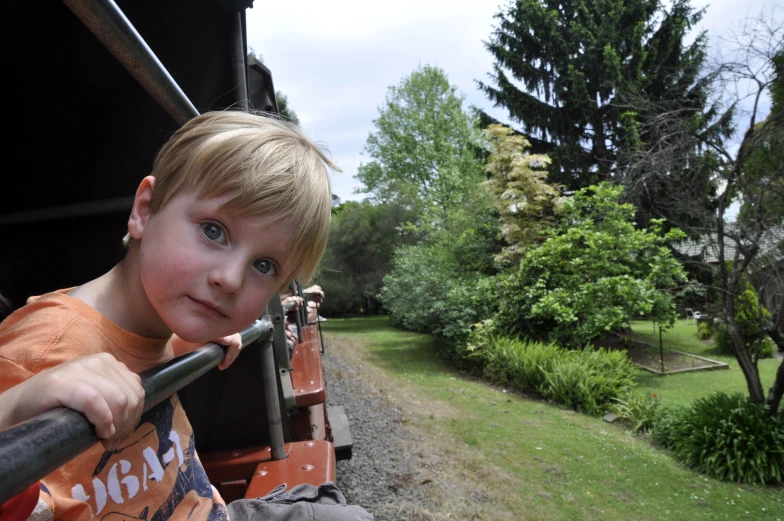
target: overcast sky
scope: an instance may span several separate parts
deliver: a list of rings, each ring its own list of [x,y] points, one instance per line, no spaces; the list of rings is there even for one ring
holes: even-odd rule
[[[505,111],[493,107],[476,88],[475,80],[486,80],[492,64],[492,58],[482,45],[492,32],[493,16],[505,2],[494,0],[399,0],[393,3],[352,0],[272,2],[256,0],[254,8],[247,11],[248,44],[264,61],[272,72],[276,89],[286,94],[306,133],[314,139],[327,145],[344,172],[333,177],[333,192],[344,200],[363,198],[353,193],[360,183],[353,177],[360,163],[367,160],[362,151],[388,87],[397,84],[420,64],[436,65],[445,70],[450,80],[465,96],[467,105],[476,105],[503,121],[508,121]],[[712,34],[724,34],[748,14],[755,15],[774,5],[784,6],[784,0],[695,0],[692,5],[700,7],[710,4],[701,26]]]

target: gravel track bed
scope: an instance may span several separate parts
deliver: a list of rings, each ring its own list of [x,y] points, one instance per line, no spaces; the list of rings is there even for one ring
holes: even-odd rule
[[[352,366],[336,356],[330,355],[328,347],[322,358],[327,387],[328,405],[341,405],[345,408],[354,442],[351,459],[336,462],[337,485],[345,495],[348,503],[360,505],[374,515],[376,521],[406,520],[411,519],[406,512],[413,506],[432,507],[415,480],[416,471],[402,441],[417,442],[416,437],[401,426],[401,412],[387,402],[382,391],[374,389],[356,376],[357,372]]]

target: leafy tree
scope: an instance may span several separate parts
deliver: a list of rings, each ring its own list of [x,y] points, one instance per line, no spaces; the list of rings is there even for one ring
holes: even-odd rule
[[[747,280],[753,283],[761,301],[769,304],[771,313],[768,319],[760,302],[754,312],[755,320],[780,349],[784,351],[784,336],[778,328],[784,318],[784,298],[780,297],[784,287],[783,223],[784,167],[781,154],[783,142],[781,131],[784,109],[782,102],[784,31],[780,10],[774,9],[755,18],[745,20],[723,44],[724,53],[717,68],[710,74],[712,95],[726,103],[726,110],[716,116],[713,126],[725,126],[738,140],[727,140],[724,133],[703,132],[674,112],[663,112],[655,119],[639,126],[646,133],[651,126],[668,129],[669,138],[654,148],[643,149],[638,159],[638,184],[655,183],[661,172],[676,171],[691,160],[686,152],[700,146],[710,150],[715,160],[713,184],[718,187],[714,210],[696,203],[690,191],[675,192],[670,195],[679,206],[682,219],[705,223],[699,232],[705,237],[706,249],[716,260],[712,289],[721,296],[720,314],[725,323],[735,356],[746,379],[750,400],[757,404],[767,403],[772,414],[779,410],[784,390],[784,362],[780,367],[766,398],[759,374],[757,358],[762,343],[753,351],[748,348],[737,320],[740,309],[748,310],[743,297]],[[730,222],[728,209],[734,200],[740,202],[741,209],[735,222]],[[769,92],[772,96],[772,111],[765,115],[763,99]],[[703,266],[714,267],[703,259]]]
[[[617,106],[619,94],[629,91],[642,93],[646,99],[676,99],[696,113],[702,110],[705,98],[698,75],[705,58],[705,34],[699,35],[690,46],[684,44],[684,37],[704,14],[689,7],[689,0],[676,0],[671,3],[660,0],[518,0],[496,15],[498,24],[486,45],[495,58],[491,84],[479,82],[479,86],[496,105],[507,108],[511,118],[520,123],[535,152],[548,154],[552,160],[550,180],[574,189],[609,179],[614,172],[618,148],[633,135],[635,115],[631,110]]]
[[[367,201],[359,202],[349,201],[333,208],[333,217],[330,226],[330,237],[317,279],[328,295],[323,304],[322,314],[329,316],[338,316],[367,313],[376,314],[382,310],[377,295],[383,284],[383,277],[390,271],[392,257],[396,247],[410,243],[416,239],[401,232],[400,227],[420,212],[414,202],[405,203],[402,199],[393,202],[374,205]]]
[[[500,296],[501,306],[497,323],[506,333],[559,343],[566,346],[579,346],[609,331],[629,327],[631,319],[642,314],[650,316],[666,328],[675,322],[675,306],[668,291],[686,279],[680,263],[672,257],[668,242],[684,235],[676,229],[663,234],[661,221],[652,221],[652,230],[636,229],[633,220],[635,209],[632,205],[618,203],[623,189],[604,184],[580,190],[565,202],[563,219],[542,245],[527,249],[518,270],[506,279]]]
[[[447,208],[459,203],[482,177],[481,167],[475,156],[480,137],[473,117],[463,110],[463,98],[449,82],[443,70],[434,66],[420,66],[397,85],[389,88],[384,104],[379,109],[380,115],[374,122],[377,130],[369,135],[364,150],[370,161],[361,165],[356,176],[364,185],[362,192],[369,192],[374,201],[384,202],[389,200],[406,185],[414,187],[427,207]]]
[[[284,117],[289,121],[299,126],[300,122],[296,114],[290,106],[287,96],[280,91],[276,91],[275,94],[280,114]]]
[[[499,256],[498,261],[518,260],[525,246],[544,240],[544,232],[552,227],[555,221],[555,209],[562,201],[557,187],[546,183],[547,172],[544,168],[550,163],[548,156],[527,154],[523,151],[530,146],[527,140],[521,135],[515,135],[511,129],[497,124],[492,124],[484,131],[493,148],[484,167],[488,177],[485,185],[492,196],[501,221],[501,232],[508,245]]]
[[[492,316],[496,306],[494,277],[499,268],[492,259],[501,247],[497,220],[489,195],[482,190],[474,190],[458,208],[450,209],[442,227],[429,233],[420,243],[399,247],[395,252],[392,271],[384,278],[384,287],[380,295],[386,309],[390,312],[395,323],[407,329],[436,335],[452,347],[467,336],[472,324]]]

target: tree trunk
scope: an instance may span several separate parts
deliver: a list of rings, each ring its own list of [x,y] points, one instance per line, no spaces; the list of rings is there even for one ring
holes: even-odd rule
[[[737,359],[746,379],[750,398],[755,403],[760,404],[765,403],[764,391],[761,382],[757,366],[752,361],[749,350],[739,333],[734,316],[727,314],[726,321],[727,329],[733,344],[736,358]],[[732,297],[728,296],[728,299]]]
[[[760,379],[757,365],[752,361],[749,348],[746,345],[738,330],[735,320],[735,301],[736,291],[740,278],[741,271],[738,267],[738,260],[736,257],[733,267],[732,272],[727,282],[726,287],[724,311],[727,330],[732,342],[735,356],[746,379],[750,398],[753,403],[761,404],[765,403],[764,391]]]
[[[769,390],[766,402],[770,407],[773,416],[778,413],[784,391],[784,359],[777,370],[775,381]],[[784,353],[784,334],[781,333],[778,326],[784,313],[784,298],[778,304],[765,330],[777,346],[780,353]]]
[[[784,411],[779,412],[779,409],[784,391],[784,361],[782,361],[777,371],[775,380],[769,391],[766,403],[770,408],[771,415],[780,414],[784,415]]]

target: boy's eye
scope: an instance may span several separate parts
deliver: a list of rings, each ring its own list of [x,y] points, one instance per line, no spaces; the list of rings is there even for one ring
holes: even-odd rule
[[[271,261],[267,260],[259,260],[254,263],[254,267],[261,273],[265,275],[271,276],[275,276],[277,273],[277,269],[275,265]]]
[[[214,223],[209,222],[205,223],[201,223],[201,227],[204,234],[209,240],[216,242],[223,242],[225,239],[225,234],[223,229],[218,225]]]

